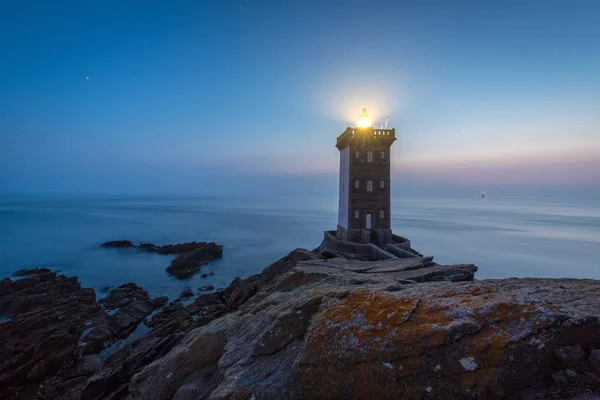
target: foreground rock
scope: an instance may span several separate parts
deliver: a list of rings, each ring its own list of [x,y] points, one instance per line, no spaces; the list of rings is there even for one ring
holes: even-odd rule
[[[93,320],[90,327],[86,333],[80,340],[80,345],[84,354],[94,354],[114,343],[116,341],[127,338],[150,313],[157,308],[161,307],[168,301],[167,297],[163,297],[151,299],[145,290],[133,283],[128,283],[111,290],[108,296],[98,301],[106,312]]]
[[[592,280],[511,279],[461,283],[475,267],[466,265],[445,267],[437,265],[423,268],[386,262],[356,263],[333,259],[299,261],[295,267],[267,283],[237,309],[190,333],[165,356],[157,360],[132,377],[128,390],[130,399],[176,398],[313,399],[482,398],[491,399],[514,398],[573,398],[579,394],[600,393],[600,376],[594,373],[587,360],[600,345],[600,283]],[[558,385],[551,376],[561,370],[566,379]],[[413,283],[428,278],[439,282]]]
[[[471,282],[477,268],[472,265],[441,266],[426,258],[377,261],[362,261],[325,257],[299,248],[248,279],[235,279],[227,289],[199,295],[188,305],[176,299],[144,322],[151,331],[134,341],[119,348],[100,365],[90,343],[77,352],[71,340],[69,356],[60,358],[65,347],[46,344],[50,332],[62,326],[62,319],[45,319],[44,335],[30,336],[26,341],[34,350],[43,344],[51,348],[34,359],[48,365],[35,381],[27,375],[10,374],[28,359],[3,347],[0,398],[117,399],[278,399],[401,398],[572,399],[600,391],[600,373],[596,370],[600,349],[600,282],[590,280],[512,279]],[[127,308],[146,310],[165,300],[149,300],[140,288],[130,283],[113,290],[101,305],[116,312],[109,316],[73,279],[65,293],[78,293],[81,305],[92,317],[93,324],[112,329],[110,317]],[[16,282],[0,281],[0,313],[7,313],[5,298],[21,291]],[[82,331],[75,316],[69,316],[76,336]],[[12,343],[19,340],[13,331],[0,331]],[[47,299],[46,315],[54,301],[62,304],[58,297]],[[13,323],[15,316],[0,326]]]
[[[140,321],[167,299],[149,299],[147,292],[133,284],[123,285],[113,290],[107,298],[98,303],[93,289],[82,289],[76,278],[68,278],[44,268],[17,272],[23,278],[15,281],[8,279],[0,280],[0,314],[7,317],[0,325],[0,398],[32,399],[37,398],[55,398],[67,392],[69,387],[87,382],[87,378],[100,368],[100,359],[94,355],[121,338],[127,337]],[[111,316],[105,310],[114,310]]]
[[[144,243],[136,245],[127,240],[120,240],[103,243],[101,247],[128,248],[136,248],[142,251],[155,253],[165,255],[178,255],[166,269],[169,274],[181,279],[188,279],[198,272],[201,266],[205,265],[210,261],[222,257],[223,251],[223,247],[213,242],[190,242],[172,245],[164,245],[160,246],[149,243]]]

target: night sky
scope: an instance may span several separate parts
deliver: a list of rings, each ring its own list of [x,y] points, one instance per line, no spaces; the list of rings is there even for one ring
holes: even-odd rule
[[[48,1],[4,0],[0,2],[0,192],[174,192],[217,193],[235,183],[242,192],[268,181],[281,185],[310,187],[317,179],[337,191],[338,154],[334,139],[366,109],[378,127],[389,112],[399,140],[393,146],[393,183],[453,184],[574,185],[600,187],[600,1],[343,1]]]

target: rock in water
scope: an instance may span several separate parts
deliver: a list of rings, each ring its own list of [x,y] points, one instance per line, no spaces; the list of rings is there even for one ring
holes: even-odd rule
[[[223,253],[223,247],[213,242],[190,242],[171,245],[166,245],[160,246],[149,243],[143,243],[139,245],[135,245],[127,239],[103,243],[102,247],[131,248],[136,248],[143,251],[155,253],[163,255],[178,255],[166,269],[169,274],[175,276],[179,279],[188,279],[200,270],[200,267],[217,258],[221,258]]]
[[[127,240],[116,240],[118,241],[113,241],[105,242],[105,243],[100,246],[102,247],[125,248],[128,248],[135,247],[133,243]]]
[[[190,251],[177,256],[166,269],[168,273],[175,276],[179,279],[187,279],[189,278],[199,271],[200,267],[205,264],[214,259],[222,257],[222,246],[212,243],[201,243],[200,246]]]
[[[194,292],[190,287],[186,288],[179,294],[178,298],[181,299],[186,299],[194,296],[195,293]]]
[[[27,276],[44,274],[52,272],[51,271],[51,270],[47,268],[37,268],[33,269],[23,269],[16,272],[11,276],[16,277],[23,277]]]

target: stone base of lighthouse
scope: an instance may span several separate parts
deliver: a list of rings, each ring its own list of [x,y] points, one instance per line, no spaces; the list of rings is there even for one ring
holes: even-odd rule
[[[373,243],[380,247],[384,247],[388,243],[393,242],[393,235],[391,229],[347,229],[338,224],[337,226],[336,237],[341,240],[346,241],[360,243]]]
[[[361,230],[347,230],[339,226],[337,231],[325,231],[323,240],[318,250],[326,253],[333,257],[340,256],[348,258],[371,260],[377,260],[397,258],[401,258],[424,257],[412,248],[410,241],[406,238],[394,234],[389,230],[385,229]]]

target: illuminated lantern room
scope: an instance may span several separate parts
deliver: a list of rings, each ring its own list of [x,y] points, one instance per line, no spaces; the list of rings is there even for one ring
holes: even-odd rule
[[[339,240],[360,243],[373,243],[379,246],[392,242],[390,187],[390,168],[391,146],[396,139],[395,134],[395,129],[387,129],[373,127],[373,121],[367,116],[367,111],[364,107],[355,127],[349,127],[338,137],[336,146],[340,152],[340,170],[338,222],[336,235]]]
[[[368,116],[366,112],[366,108],[362,108],[362,113],[361,115],[357,121],[356,127],[361,128],[367,128],[372,126],[372,122],[370,118]]]

